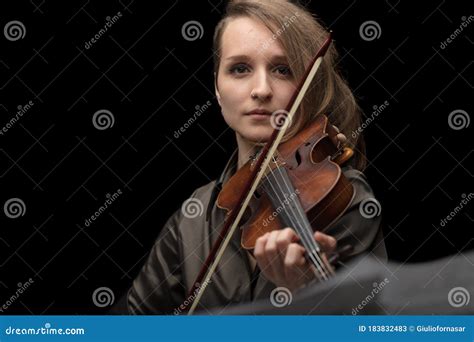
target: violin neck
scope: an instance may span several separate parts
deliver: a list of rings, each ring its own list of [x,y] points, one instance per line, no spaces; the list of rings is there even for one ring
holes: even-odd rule
[[[292,227],[296,232],[302,244],[306,251],[306,258],[314,267],[316,276],[321,280],[327,280],[333,273],[332,268],[323,257],[321,249],[318,243],[314,240],[312,227],[302,206],[298,196],[299,192],[292,184],[285,167],[281,165],[269,171],[262,182],[262,185],[272,204],[275,212],[278,216],[282,224],[286,227]]]

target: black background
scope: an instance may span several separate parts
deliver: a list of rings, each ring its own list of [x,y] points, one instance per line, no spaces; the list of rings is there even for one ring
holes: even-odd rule
[[[0,306],[30,277],[35,281],[4,313],[10,314],[102,314],[109,308],[97,308],[92,301],[93,290],[103,286],[110,288],[118,299],[127,289],[139,270],[164,222],[196,188],[216,178],[235,147],[233,135],[222,119],[213,91],[211,42],[213,30],[225,7],[223,1],[51,1],[2,1],[0,5],[0,28],[13,20],[20,20],[26,28],[25,38],[11,41],[0,35],[0,123],[2,127],[15,115],[18,106],[33,101],[34,105],[0,138],[1,211],[0,220]],[[308,5],[334,33],[336,44],[341,56],[340,66],[368,117],[375,106],[388,101],[389,105],[364,131],[368,147],[369,166],[366,173],[382,208],[385,239],[390,259],[402,262],[420,262],[458,253],[473,248],[472,204],[464,208],[442,228],[440,223],[461,201],[463,196],[472,192],[472,125],[459,130],[451,129],[447,116],[457,109],[472,114],[473,83],[472,72],[473,40],[471,23],[443,50],[440,46],[472,13],[464,2],[429,2],[414,8],[413,1],[376,1],[310,1]],[[103,108],[112,111],[115,121],[112,127],[99,131],[92,123],[92,115]],[[11,198],[21,198],[25,205],[24,215],[12,220],[4,214],[3,204]],[[85,219],[94,213],[117,188],[123,193],[90,227],[85,227]],[[202,37],[194,41],[184,40],[181,27],[190,20],[197,20],[203,27]],[[368,41],[362,39],[358,28],[368,20],[376,21],[381,29],[379,39]],[[196,106],[203,106],[208,100],[213,104],[178,139],[172,135],[193,115]],[[105,25],[107,16],[114,16],[119,10],[123,16],[87,50],[84,45]]]

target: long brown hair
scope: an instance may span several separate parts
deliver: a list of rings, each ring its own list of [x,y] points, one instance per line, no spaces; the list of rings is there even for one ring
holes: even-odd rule
[[[272,40],[268,44],[278,41],[286,52],[290,68],[296,79],[300,79],[309,63],[327,37],[328,32],[314,15],[300,4],[286,0],[233,0],[228,3],[225,14],[216,27],[213,40],[214,56],[214,71],[217,78],[221,55],[220,51],[222,35],[228,22],[237,17],[250,17],[260,21],[273,33]],[[361,111],[350,88],[339,72],[336,65],[338,54],[333,43],[326,54],[316,77],[306,95],[287,135],[291,137],[308,124],[319,114],[327,114],[332,124],[336,125],[347,137],[349,145],[354,148],[355,153],[351,164],[362,171],[366,166],[365,151],[365,146],[362,136],[352,134],[360,125]]]

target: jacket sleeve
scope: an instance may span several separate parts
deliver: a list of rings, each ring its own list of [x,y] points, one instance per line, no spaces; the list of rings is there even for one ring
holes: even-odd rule
[[[353,185],[355,193],[352,203],[344,215],[333,224],[324,230],[324,232],[336,238],[338,244],[338,248],[348,245],[352,245],[353,249],[350,255],[351,257],[365,252],[371,252],[384,262],[387,258],[381,226],[381,207],[374,194],[363,173],[358,170],[351,168],[343,168],[344,174]]]
[[[185,293],[184,282],[182,278],[181,265],[181,247],[178,226],[181,212],[178,210],[166,223],[159,235],[150,253],[146,262],[139,273],[128,293],[127,303],[129,314],[170,314],[177,310],[180,304],[184,301]]]

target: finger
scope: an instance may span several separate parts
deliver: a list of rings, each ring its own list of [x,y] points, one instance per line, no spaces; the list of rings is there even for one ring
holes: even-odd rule
[[[332,125],[332,126],[337,133],[341,132],[340,131],[338,127],[334,125]]]
[[[269,233],[267,233],[257,239],[256,242],[253,253],[255,258],[258,260],[259,260],[263,257],[264,253],[264,248],[268,239]]]
[[[342,133],[338,133],[336,136],[337,140],[342,144],[345,144],[347,141],[347,137]]]
[[[285,271],[285,275],[286,279],[291,280],[296,283],[301,284],[308,280],[308,276],[310,269],[310,267],[305,258],[305,250],[300,244],[293,243],[288,246],[287,251],[284,262]]]
[[[337,240],[333,237],[317,231],[314,235],[315,240],[319,243],[324,253],[330,253],[334,252],[337,246]]]
[[[285,256],[284,263],[285,268],[291,268],[299,266],[303,266],[306,262],[305,255],[305,249],[300,245],[296,243],[292,243],[287,247],[287,251]]]
[[[295,231],[291,228],[286,228],[282,230],[281,230],[277,236],[276,241],[277,247],[280,253],[284,255],[286,251],[286,249],[290,243],[298,241],[299,239]]]
[[[279,232],[277,229],[276,231],[272,231],[269,236],[266,244],[264,249],[264,253],[268,263],[273,267],[277,268],[280,266],[281,262],[278,249],[276,242]]]
[[[270,235],[271,234],[267,233],[262,236],[256,240],[256,242],[254,250],[254,255],[256,260],[259,267],[262,271],[266,270],[269,268],[269,264],[265,253],[265,247],[267,243],[268,239]]]

